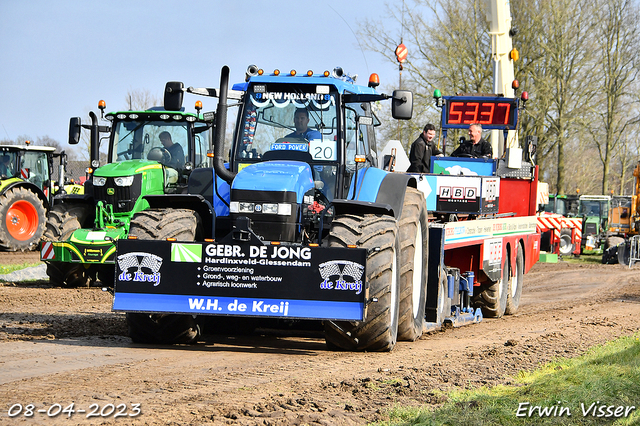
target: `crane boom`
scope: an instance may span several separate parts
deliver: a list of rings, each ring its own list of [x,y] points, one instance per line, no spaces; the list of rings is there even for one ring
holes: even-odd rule
[[[506,97],[515,97],[514,89],[512,88],[511,84],[515,77],[513,62],[510,57],[510,53],[512,49],[512,42],[510,33],[512,20],[510,10],[510,0],[486,0],[487,17],[490,24],[491,48],[491,54],[493,63],[494,93],[501,94]],[[494,153],[498,153],[499,158],[504,154],[504,144],[500,143],[502,138],[501,132],[494,129],[491,133],[491,142]],[[519,145],[516,131],[509,131],[506,147],[518,147]]]

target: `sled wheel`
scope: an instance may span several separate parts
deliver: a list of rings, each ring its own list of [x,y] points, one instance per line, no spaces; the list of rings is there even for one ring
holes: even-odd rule
[[[562,256],[568,256],[572,254],[575,248],[572,242],[571,234],[571,230],[567,229],[561,230],[559,250],[559,254]]]
[[[46,215],[46,211],[42,200],[33,192],[25,188],[14,188],[9,190],[0,197],[0,245],[10,251],[28,251],[36,249],[45,229]]]
[[[515,268],[515,275],[509,277],[508,296],[506,305],[505,314],[510,315],[514,314],[518,311],[523,286],[524,272],[524,256],[522,246],[518,243]]]
[[[397,340],[398,322],[400,266],[399,237],[396,221],[392,217],[377,215],[342,215],[334,218],[328,244],[332,247],[346,247],[350,245],[370,249],[366,263],[366,280],[368,287],[367,314],[364,321],[349,321],[325,322],[325,338],[330,349],[380,351],[391,351]]]
[[[503,316],[506,309],[509,284],[509,261],[508,255],[504,260],[502,272],[502,278],[496,281],[483,284],[480,286],[477,293],[474,287],[473,304],[475,308],[481,308],[484,317],[495,318],[499,318]]]
[[[428,238],[428,229],[426,209],[426,202],[422,193],[414,188],[408,187],[405,196],[402,214],[399,222],[400,244],[400,290],[398,330],[398,340],[414,341],[422,335],[425,313],[427,273]]]
[[[168,344],[195,343],[200,335],[200,329],[192,315],[177,314],[127,313],[126,317],[130,337],[136,343]],[[186,209],[149,209],[135,214],[131,221],[129,235],[134,236],[141,240],[159,240],[163,241],[167,238],[175,238],[179,241],[195,241],[201,232],[201,225],[199,217],[194,211]]]

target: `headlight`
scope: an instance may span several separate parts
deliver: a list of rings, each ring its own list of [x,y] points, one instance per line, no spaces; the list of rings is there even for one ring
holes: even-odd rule
[[[134,176],[127,176],[125,177],[118,177],[114,180],[116,185],[121,187],[130,186],[132,185],[134,178]]]
[[[94,168],[98,168],[100,165],[99,160],[94,160],[96,159],[92,160],[91,165]]]
[[[107,178],[105,177],[98,177],[94,176],[93,179],[93,185],[96,186],[104,186],[106,183]]]
[[[291,213],[291,204],[285,203],[275,204],[277,203],[264,203],[262,206],[262,212],[266,214],[276,214],[285,216],[289,216]]]
[[[253,213],[254,211],[255,205],[254,203],[244,202],[239,202],[239,212],[242,213]]]
[[[230,213],[238,213],[239,209],[239,203],[236,201],[232,201],[234,202],[230,202],[230,207],[229,205]]]
[[[278,214],[278,204],[265,203],[262,205],[262,209],[263,213],[268,214]]]

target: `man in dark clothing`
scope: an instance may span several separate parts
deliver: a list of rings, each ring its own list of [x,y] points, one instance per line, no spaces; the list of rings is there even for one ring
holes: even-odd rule
[[[469,140],[465,140],[457,149],[452,152],[451,157],[457,157],[488,158],[492,158],[492,147],[489,142],[482,138],[482,126],[478,123],[474,123],[469,126]]]
[[[431,156],[443,156],[442,152],[438,149],[433,140],[436,133],[434,124],[427,123],[424,128],[423,131],[417,139],[412,143],[409,155],[410,165],[406,172],[423,173],[429,173],[430,167]]]
[[[170,161],[166,165],[173,168],[180,169],[184,168],[185,158],[184,152],[182,146],[173,142],[170,133],[166,131],[160,132],[159,138],[162,144],[166,150],[171,156]]]

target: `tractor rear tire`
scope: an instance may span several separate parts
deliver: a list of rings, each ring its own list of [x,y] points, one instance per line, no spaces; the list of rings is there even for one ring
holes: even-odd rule
[[[133,342],[138,343],[161,344],[184,344],[195,343],[200,335],[200,329],[192,315],[176,314],[127,313],[126,317],[130,336]],[[201,235],[202,228],[200,218],[194,211],[186,209],[148,209],[135,214],[131,220],[129,236],[134,236],[141,240],[166,240],[166,238],[175,238],[179,241],[196,241]]]
[[[45,232],[46,212],[43,202],[35,193],[25,188],[18,187],[7,190],[4,194],[0,195],[0,247],[10,251],[31,251],[36,249],[40,240]]]
[[[328,348],[336,350],[365,351],[391,351],[396,344],[398,331],[399,292],[400,270],[400,250],[399,233],[395,219],[387,216],[369,214],[364,216],[348,215],[337,216],[333,221],[329,239],[329,247],[345,247],[352,245],[369,250],[366,263],[366,280],[368,286],[367,315],[364,321],[328,321],[324,323],[326,341]]]
[[[399,223],[401,264],[400,269],[400,290],[398,332],[398,340],[414,341],[422,335],[425,318],[427,271],[428,239],[428,228],[426,208],[426,202],[422,193],[414,188],[408,186],[405,196],[402,214]]]
[[[479,288],[477,293],[474,288],[473,303],[474,308],[480,308],[484,317],[493,318],[499,318],[503,316],[506,310],[507,301],[509,289],[510,264],[508,256],[504,260],[502,274],[502,278],[496,281],[482,284]]]
[[[65,241],[69,239],[74,231],[81,228],[81,221],[85,218],[87,211],[86,206],[60,204],[53,207],[48,214],[46,228],[43,236],[43,240],[48,241]],[[64,287],[89,287],[92,281],[87,270],[82,264],[62,262],[50,261],[47,264],[47,274],[52,285]]]
[[[518,244],[516,257],[515,276],[510,276],[508,283],[508,293],[505,314],[512,315],[516,313],[519,307],[520,300],[523,286],[524,274],[524,255],[522,245]]]

